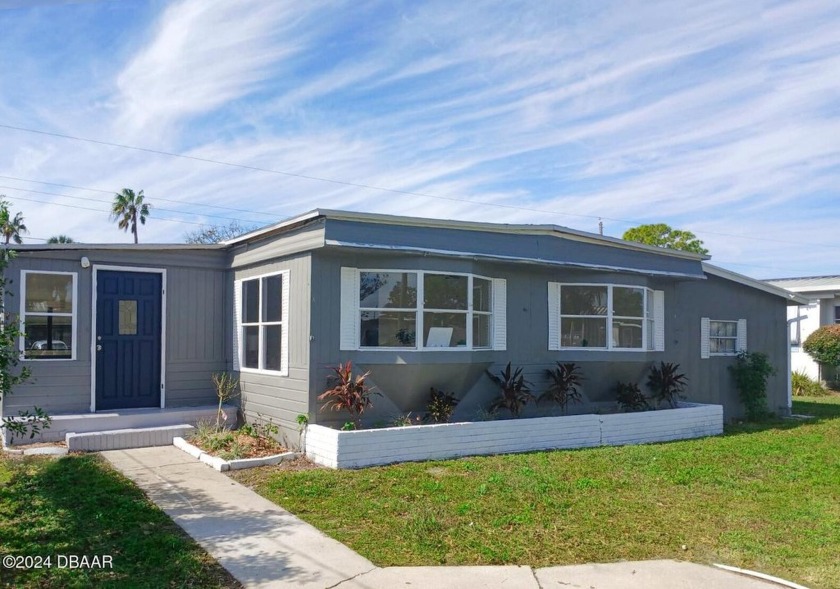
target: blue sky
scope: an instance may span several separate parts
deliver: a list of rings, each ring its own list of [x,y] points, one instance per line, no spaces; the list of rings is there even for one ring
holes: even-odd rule
[[[756,277],[839,274],[840,239],[840,3],[831,0],[807,2],[506,2],[224,1],[220,0],[80,2],[0,0],[0,192],[24,213],[32,242],[60,233],[89,242],[130,242],[107,217],[112,193],[126,187],[144,190],[154,210],[140,241],[177,242],[200,225],[231,221],[260,226],[316,207],[496,222],[552,223],[595,232],[602,217],[606,235],[618,236],[638,223],[662,222],[697,233],[717,264]],[[257,171],[17,130],[10,126],[274,170]],[[407,195],[358,185],[412,192]]]

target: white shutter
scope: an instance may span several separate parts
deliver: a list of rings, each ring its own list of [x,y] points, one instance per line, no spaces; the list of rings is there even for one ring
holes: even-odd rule
[[[747,319],[739,319],[737,326],[737,332],[736,351],[738,352],[747,350]]]
[[[665,351],[665,300],[664,291],[657,290],[653,292],[653,326],[654,332],[653,337],[654,351]]]
[[[701,319],[701,328],[700,332],[701,336],[700,349],[700,354],[702,359],[708,359],[710,356],[710,319],[705,317]]]
[[[282,277],[281,284],[281,319],[282,323],[281,342],[281,366],[280,370],[282,376],[288,376],[289,372],[289,316],[290,280],[290,271],[286,270],[280,273]]]
[[[561,286],[559,283],[549,282],[548,285],[548,350],[560,350],[560,290]]]
[[[242,280],[235,280],[233,287],[233,322],[232,347],[233,371],[239,371],[241,367],[241,360],[240,358],[242,343],[241,310],[242,302],[241,296],[242,286]]]
[[[359,284],[359,271],[355,268],[341,267],[341,274],[340,327],[340,350],[356,350],[359,346],[359,299],[360,295]]]
[[[507,332],[507,316],[506,279],[492,279],[493,287],[493,350],[506,350]]]

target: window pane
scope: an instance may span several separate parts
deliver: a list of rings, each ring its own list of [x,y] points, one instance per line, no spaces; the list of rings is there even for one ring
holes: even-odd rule
[[[263,278],[263,303],[262,320],[268,322],[277,322],[281,321],[281,298],[282,276],[278,275]]]
[[[735,339],[716,339],[712,338],[714,339],[710,339],[710,353],[735,353],[736,341]]]
[[[561,323],[561,346],[566,347],[591,347],[604,348],[607,346],[606,335],[606,319],[594,318],[562,318]]]
[[[467,310],[467,295],[468,277],[462,276],[427,274],[424,277],[424,309],[446,309]]]
[[[721,321],[710,321],[710,337],[737,337],[737,322]]]
[[[644,289],[638,288],[613,287],[613,314],[617,316],[644,317]]]
[[[561,287],[561,315],[607,315],[607,286],[567,286],[565,285]]]
[[[647,336],[646,349],[650,350],[654,350],[654,322],[651,320],[647,320]]]
[[[417,273],[360,272],[360,307],[365,308],[416,308],[417,296]]]
[[[627,319],[616,319],[613,320],[613,347],[624,348],[641,349],[643,346],[643,320]]]
[[[50,316],[28,315],[25,320],[24,330],[26,335],[24,358],[70,359],[72,355],[72,318],[64,316]]]
[[[467,343],[466,334],[467,313],[438,313],[426,312],[424,316],[424,346],[429,347],[466,347]]]
[[[473,347],[478,348],[483,347],[485,348],[490,347],[490,339],[491,319],[491,315],[474,315],[473,320]]]
[[[491,281],[479,278],[473,278],[473,309],[476,311],[483,311],[487,312],[491,311],[492,293]]]
[[[259,320],[259,280],[255,279],[242,282],[242,323],[257,323]]]
[[[137,335],[137,300],[120,300],[118,308],[119,315],[118,322],[118,335]]]
[[[50,312],[61,313],[72,313],[73,309],[73,275],[37,274],[27,273],[26,278],[26,292],[25,311],[44,313]]]
[[[249,326],[244,328],[244,337],[243,348],[244,350],[243,365],[249,368],[259,368],[259,326]]]
[[[281,370],[281,338],[283,326],[279,325],[264,326],[264,344],[265,348],[264,365],[264,369],[277,371]]]
[[[416,313],[400,312],[387,312],[361,311],[360,341],[361,347],[414,347],[416,335]]]

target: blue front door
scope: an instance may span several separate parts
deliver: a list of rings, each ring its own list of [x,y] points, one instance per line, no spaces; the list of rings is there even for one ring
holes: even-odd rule
[[[96,372],[96,410],[150,407],[159,407],[161,398],[161,335],[162,275],[157,273],[98,270],[97,275],[96,332],[95,336]]]

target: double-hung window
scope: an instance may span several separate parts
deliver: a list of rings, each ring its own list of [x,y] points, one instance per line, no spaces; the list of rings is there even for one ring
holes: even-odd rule
[[[733,356],[747,348],[747,324],[746,319],[728,320],[701,318],[701,358],[708,358],[712,356]]]
[[[581,348],[600,350],[664,350],[664,293],[643,287],[605,284],[571,284],[549,283],[549,350]]]
[[[360,270],[353,268],[342,268],[342,294],[341,349],[359,349],[390,348],[424,350],[433,349],[473,350],[482,349],[504,349],[506,334],[505,281],[470,274],[423,271],[385,270]]]
[[[288,373],[288,271],[237,281],[235,285],[235,291],[238,298],[237,315],[236,359],[241,370],[265,371],[284,375]]]
[[[20,339],[24,360],[70,360],[75,359],[77,296],[77,274],[69,272],[44,272],[22,271],[21,314],[25,336]]]

